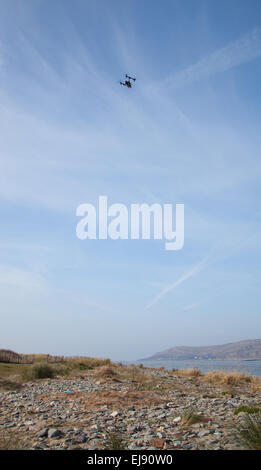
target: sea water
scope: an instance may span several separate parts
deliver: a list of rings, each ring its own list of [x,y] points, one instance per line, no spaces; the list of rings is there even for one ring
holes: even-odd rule
[[[240,361],[232,360],[228,361],[214,360],[172,360],[159,360],[137,361],[135,363],[136,365],[143,363],[144,366],[158,368],[163,366],[167,369],[199,369],[203,373],[205,373],[216,370],[227,372],[238,372],[249,375],[257,376],[261,376],[261,361]]]

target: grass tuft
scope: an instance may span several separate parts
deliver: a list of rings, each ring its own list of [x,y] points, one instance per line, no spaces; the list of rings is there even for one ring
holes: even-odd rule
[[[190,425],[199,423],[206,422],[206,418],[205,417],[194,412],[193,408],[189,408],[182,414],[181,424],[185,426],[190,426]]]
[[[234,411],[234,415],[237,415],[242,412],[250,414],[253,414],[260,413],[261,409],[261,405],[256,405],[254,406],[242,406],[238,408],[238,409]]]
[[[172,372],[173,373],[179,377],[190,378],[197,378],[201,376],[202,374],[200,370],[198,369],[173,369]]]
[[[39,363],[32,366],[28,368],[25,368],[23,372],[23,378],[24,380],[28,380],[43,379],[48,378],[52,379],[53,378],[57,375],[57,371],[51,366],[47,364],[43,363]]]
[[[236,437],[237,442],[244,448],[250,450],[261,450],[261,416],[260,411],[259,413],[246,415],[244,422],[239,428]]]
[[[208,373],[204,374],[204,380],[210,383],[215,384],[219,384],[231,386],[236,386],[244,384],[248,384],[254,382],[255,378],[238,372],[227,372],[217,371],[213,371]]]
[[[1,435],[0,436],[0,451],[5,450],[24,450],[28,449],[28,446],[23,439],[22,439],[16,434],[10,434],[5,436]]]
[[[99,377],[112,377],[116,375],[116,373],[114,369],[110,366],[100,366],[102,367],[97,367],[94,372],[95,372],[95,375]]]
[[[113,432],[111,432],[106,434],[106,449],[111,450],[125,450],[125,444],[120,434]]]
[[[0,378],[0,391],[18,391],[22,389],[22,384],[19,383],[12,380],[8,380],[1,377]]]

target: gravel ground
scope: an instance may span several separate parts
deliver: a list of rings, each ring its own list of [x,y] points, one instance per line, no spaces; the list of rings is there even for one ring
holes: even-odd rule
[[[100,379],[90,374],[67,378],[58,378],[25,383],[21,390],[0,392],[0,438],[9,441],[8,447],[34,449],[95,449],[114,448],[120,445],[125,449],[164,449],[189,450],[212,449],[236,449],[234,435],[237,425],[244,420],[245,413],[234,414],[235,410],[243,405],[254,405],[260,402],[260,394],[252,393],[249,386],[235,387],[232,395],[224,393],[224,387],[208,384],[194,378],[187,378],[172,376],[165,370],[145,369],[146,376],[156,381],[151,390],[142,383],[129,379],[104,378]],[[188,409],[193,410],[193,417],[187,425],[184,421]]]

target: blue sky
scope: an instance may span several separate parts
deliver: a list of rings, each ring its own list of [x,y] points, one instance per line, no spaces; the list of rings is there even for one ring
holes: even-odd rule
[[[1,0],[0,5],[0,249],[1,346],[19,351],[110,357],[117,360],[133,360],[176,345],[209,345],[260,337],[261,317],[260,181],[261,175],[260,147],[261,21],[261,5],[259,0],[233,0],[216,2],[209,0],[120,1],[116,0]],[[181,251],[167,252],[162,241],[78,240],[75,234],[77,205],[88,202],[96,205],[99,195],[107,195],[110,203],[180,203],[185,205],[185,244]],[[137,76],[136,86],[130,91],[117,83],[126,72]]]

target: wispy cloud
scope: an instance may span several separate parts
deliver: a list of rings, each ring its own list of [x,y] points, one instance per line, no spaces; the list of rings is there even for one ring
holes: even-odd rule
[[[223,72],[232,68],[250,61],[261,56],[261,27],[258,27],[247,34],[210,54],[204,57],[194,64],[182,70],[171,76],[167,77],[164,81],[164,86],[168,85],[175,88],[179,88],[201,80],[202,79],[209,77],[219,72]]]
[[[190,304],[185,306],[183,310],[186,311],[192,310],[198,307],[199,305],[199,303],[195,303],[197,302]]]
[[[207,261],[209,257],[210,256],[208,256],[204,258],[196,265],[190,270],[173,283],[169,285],[162,289],[160,293],[155,297],[146,305],[145,309],[149,309],[150,308],[154,305],[167,294],[174,289],[185,282],[187,280],[193,277],[199,273],[203,268]]]

